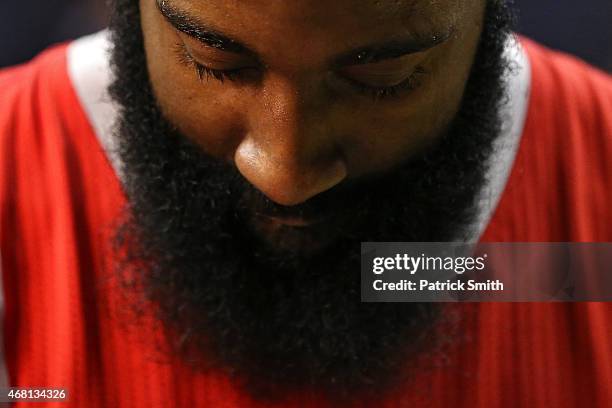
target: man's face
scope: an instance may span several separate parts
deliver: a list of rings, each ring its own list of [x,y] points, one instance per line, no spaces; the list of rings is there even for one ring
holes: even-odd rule
[[[381,393],[416,367],[406,364],[432,342],[431,330],[440,315],[435,305],[360,303],[360,241],[450,241],[464,238],[474,217],[476,198],[485,177],[486,161],[500,129],[499,108],[504,98],[503,76],[508,65],[502,55],[508,32],[509,14],[503,2],[463,1],[414,2],[343,0],[324,3],[313,1],[260,1],[114,0],[112,65],[116,78],[109,91],[121,109],[116,128],[124,187],[129,203],[128,216],[118,234],[128,261],[133,263],[144,290],[139,293],[152,302],[164,327],[195,360],[233,374],[236,380],[249,389],[275,398],[299,389],[347,397],[367,389]]]
[[[363,1],[269,0],[237,1],[141,0],[142,21],[149,72],[157,100],[165,114],[181,131],[209,154],[233,164],[250,183],[276,203],[286,206],[299,204],[342,182],[386,171],[405,161],[440,135],[457,112],[476,49],[482,25],[484,1],[476,0],[430,2],[418,0],[394,1]]]

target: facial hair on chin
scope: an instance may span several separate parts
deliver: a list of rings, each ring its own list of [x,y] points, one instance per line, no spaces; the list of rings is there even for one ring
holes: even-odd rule
[[[333,208],[350,201],[347,218],[365,220],[360,223],[347,223],[325,249],[306,256],[276,249],[264,244],[245,224],[249,202],[275,207],[234,169],[211,158],[177,131],[159,111],[147,77],[137,1],[115,0],[111,31],[114,43],[112,61],[116,79],[109,90],[120,108],[117,135],[129,207],[118,237],[125,255],[119,275],[135,263],[144,288],[140,294],[150,303],[170,339],[183,339],[177,353],[196,370],[212,369],[230,373],[238,384],[258,399],[279,399],[303,389],[342,399],[361,395],[363,389],[390,390],[410,375],[406,362],[426,351],[435,322],[440,321],[440,310],[434,304],[360,304],[359,245],[361,241],[447,241],[460,239],[475,215],[474,200],[483,183],[486,159],[500,128],[499,111],[504,91],[501,79],[507,67],[502,52],[508,28],[508,12],[501,2],[492,2],[488,9],[482,41],[459,113],[438,145],[383,178],[324,195],[305,210],[316,213],[319,208]]]

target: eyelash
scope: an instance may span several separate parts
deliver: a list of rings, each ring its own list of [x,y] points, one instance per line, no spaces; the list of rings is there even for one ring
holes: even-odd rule
[[[372,87],[346,77],[342,77],[346,81],[361,94],[368,96],[375,100],[392,99],[405,93],[417,89],[420,85],[419,76],[426,73],[425,69],[421,66],[417,66],[412,74],[405,80],[397,85],[386,87]],[[183,44],[177,44],[177,52],[179,60],[182,64],[191,68],[195,71],[196,75],[201,82],[205,79],[213,79],[223,83],[225,80],[234,81],[239,80],[242,72],[247,69],[242,68],[231,70],[222,70],[212,69],[203,65],[196,61]]]
[[[422,66],[417,66],[407,79],[396,85],[387,87],[375,87],[369,86],[349,78],[343,78],[347,81],[361,93],[371,97],[375,100],[380,100],[388,98],[390,99],[401,96],[405,93],[408,93],[417,89],[421,85],[421,81],[419,81],[419,77],[427,72],[425,70]]]
[[[196,61],[183,44],[176,44],[176,51],[180,62],[184,65],[194,69],[197,76],[200,81],[204,81],[204,79],[213,79],[222,82],[226,80],[234,81],[238,79],[241,72],[245,68],[241,68],[233,70],[222,70],[212,69],[205,66]]]

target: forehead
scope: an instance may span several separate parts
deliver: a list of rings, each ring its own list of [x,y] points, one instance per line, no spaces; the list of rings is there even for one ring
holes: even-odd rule
[[[467,3],[478,2],[475,0],[267,0],[156,0],[186,13],[218,31],[263,54],[281,49],[286,55],[292,47],[313,57],[317,50],[324,54],[369,43],[444,34],[459,27],[466,16]]]

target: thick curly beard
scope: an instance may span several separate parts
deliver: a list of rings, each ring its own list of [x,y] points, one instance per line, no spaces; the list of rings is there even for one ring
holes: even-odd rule
[[[377,304],[360,302],[360,241],[448,241],[462,239],[475,215],[475,198],[483,183],[486,160],[500,128],[499,109],[504,99],[503,77],[508,65],[502,55],[509,29],[510,13],[502,2],[489,3],[481,42],[460,110],[439,144],[409,161],[391,173],[354,185],[335,189],[307,203],[307,211],[344,205],[344,214],[359,222],[346,224],[333,244],[313,255],[277,251],[263,244],[256,234],[245,228],[245,196],[273,209],[275,205],[246,182],[236,170],[209,157],[175,129],[158,108],[149,81],[140,24],[139,6],[136,0],[114,0],[111,31],[114,44],[112,63],[116,78],[110,90],[121,111],[117,127],[124,186],[130,203],[126,217],[116,239],[124,256],[119,273],[138,278],[137,293],[150,303],[184,361],[197,369],[223,370],[254,397],[270,400],[289,398],[296,392],[318,393],[338,401],[368,398],[368,389],[378,396],[410,378],[409,361],[433,350],[433,329],[442,314],[435,304]]]

